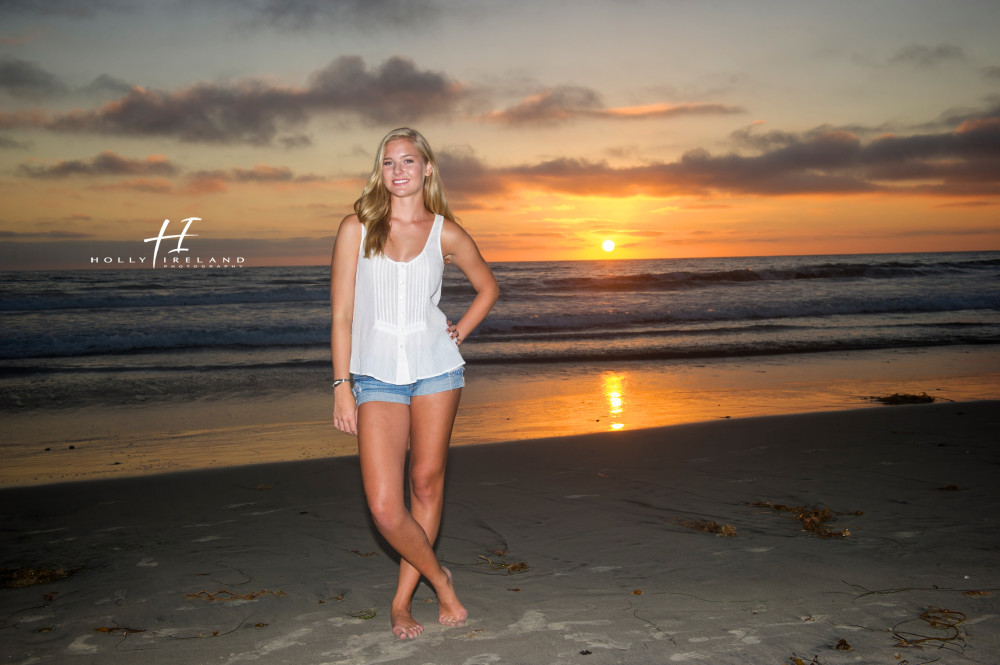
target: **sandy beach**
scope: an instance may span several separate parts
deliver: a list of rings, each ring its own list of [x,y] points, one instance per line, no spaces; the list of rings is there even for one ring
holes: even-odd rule
[[[439,556],[451,568],[471,620],[461,629],[438,626],[433,596],[424,585],[417,591],[415,614],[428,628],[418,640],[399,641],[390,634],[387,612],[396,564],[371,527],[363,505],[356,457],[343,457],[2,490],[4,582],[48,570],[70,575],[50,583],[2,589],[3,638],[0,655],[5,663],[343,663],[815,663],[996,663],[1000,657],[1000,586],[996,432],[1000,423],[1000,401],[978,401],[750,418],[453,448]],[[712,524],[736,530],[730,538],[695,528]],[[821,522],[811,525],[795,517],[812,509]]]

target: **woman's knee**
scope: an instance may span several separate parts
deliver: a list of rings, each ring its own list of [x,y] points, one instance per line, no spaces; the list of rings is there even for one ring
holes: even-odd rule
[[[400,501],[395,499],[376,497],[368,497],[368,505],[372,518],[380,529],[385,528],[391,529],[398,525],[405,519],[406,509],[404,504]]]
[[[415,500],[423,502],[430,502],[439,501],[443,495],[444,483],[444,470],[435,468],[427,469],[411,469],[409,481],[411,495]]]

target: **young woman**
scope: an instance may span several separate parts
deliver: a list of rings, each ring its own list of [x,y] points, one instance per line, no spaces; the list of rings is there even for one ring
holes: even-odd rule
[[[397,587],[391,606],[392,632],[401,639],[417,637],[424,629],[411,615],[412,596],[422,576],[437,594],[440,624],[463,625],[468,613],[456,595],[451,573],[440,565],[433,550],[442,514],[446,456],[462,387],[464,367],[458,346],[486,316],[499,296],[498,284],[471,237],[456,223],[446,201],[432,152],[425,138],[410,128],[392,130],[380,143],[375,166],[352,215],[342,220],[334,246],[331,275],[332,328],[331,336],[334,383],[334,427],[358,436],[362,477],[368,505],[377,529],[401,557]],[[438,308],[444,262],[453,262],[466,276],[477,294],[465,314],[453,325]],[[409,511],[404,498],[404,471],[409,442]]]

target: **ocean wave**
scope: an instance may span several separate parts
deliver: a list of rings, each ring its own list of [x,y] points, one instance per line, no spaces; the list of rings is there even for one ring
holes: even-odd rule
[[[737,269],[700,271],[673,270],[617,275],[558,277],[520,277],[502,285],[520,291],[545,293],[550,292],[622,292],[671,291],[723,284],[817,280],[847,280],[876,279],[880,280],[964,274],[976,272],[993,275],[1000,266],[1000,260],[943,261],[938,263],[895,261],[876,263],[823,263],[784,267],[741,268]]]
[[[102,310],[140,308],[199,307],[207,308],[230,305],[307,302],[329,302],[329,285],[315,286],[288,286],[284,287],[222,291],[172,290],[166,292],[146,285],[125,284],[102,292],[57,292],[27,296],[14,296],[0,300],[0,311],[84,310]],[[132,291],[142,291],[138,296]]]

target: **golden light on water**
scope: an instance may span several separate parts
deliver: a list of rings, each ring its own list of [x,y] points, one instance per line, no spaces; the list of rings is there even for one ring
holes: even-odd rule
[[[602,376],[602,392],[606,401],[611,422],[610,429],[615,430],[622,429],[626,425],[622,422],[626,401],[626,390],[625,386],[624,375],[613,373],[609,373]]]
[[[614,250],[615,244],[613,240],[608,239],[602,242],[602,249],[606,252],[610,252]]]

